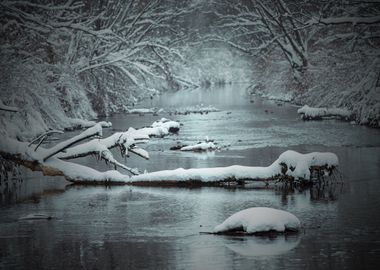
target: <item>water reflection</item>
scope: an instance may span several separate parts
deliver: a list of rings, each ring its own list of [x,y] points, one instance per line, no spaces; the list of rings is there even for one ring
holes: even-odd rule
[[[225,246],[234,252],[240,255],[245,256],[271,256],[285,254],[296,247],[297,247],[300,242],[301,237],[297,234],[293,234],[291,235],[277,235],[273,237],[269,236],[258,236],[239,238],[227,238],[227,242]]]
[[[301,186],[288,185],[284,184],[282,185],[278,185],[273,188],[276,194],[281,196],[281,200],[283,204],[287,204],[289,197],[298,195],[303,194],[307,196],[305,197],[312,202],[333,202],[337,201],[339,196],[343,193],[344,187],[344,183],[342,182],[325,181],[311,185]]]

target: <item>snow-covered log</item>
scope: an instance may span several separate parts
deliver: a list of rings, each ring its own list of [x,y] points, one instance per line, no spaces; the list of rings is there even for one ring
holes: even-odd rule
[[[217,148],[217,146],[212,142],[208,142],[204,141],[206,142],[200,142],[196,144],[192,145],[185,146],[181,148],[180,147],[180,151],[194,151],[198,152],[203,151],[209,151],[216,150]]]
[[[202,168],[166,170],[143,174],[131,178],[130,183],[138,185],[181,185],[185,184],[216,185],[226,182],[243,181],[258,181],[281,180],[295,180],[312,181],[316,177],[323,175],[330,175],[334,169],[338,166],[338,158],[335,154],[327,152],[315,152],[306,154],[302,154],[292,150],[288,150],[281,154],[277,160],[267,167],[261,167],[243,166],[235,165],[227,167]]]
[[[351,112],[346,109],[340,108],[321,108],[309,107],[308,105],[304,105],[303,107],[297,110],[297,113],[300,114],[302,119],[305,120],[320,120],[326,118],[337,118],[345,120],[350,120],[352,116]]]
[[[126,113],[131,114],[152,114],[156,112],[154,109],[144,108],[140,108],[138,109],[128,109],[126,112]]]
[[[228,218],[222,223],[218,225],[214,228],[213,233],[218,234],[234,234],[241,233],[252,234],[268,232],[278,232],[283,233],[289,231],[295,232],[299,230],[301,224],[299,219],[291,213],[281,210],[271,208],[263,207],[253,207],[238,212],[232,215]]]

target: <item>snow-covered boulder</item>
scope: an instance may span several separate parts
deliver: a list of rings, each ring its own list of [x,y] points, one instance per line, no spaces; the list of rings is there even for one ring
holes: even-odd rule
[[[174,133],[179,131],[180,127],[180,123],[175,121],[170,120],[165,118],[161,118],[160,120],[155,121],[152,125],[152,127],[161,127],[166,128],[169,132]]]
[[[294,231],[298,231],[300,227],[300,221],[297,217],[290,213],[285,211],[271,208],[263,207],[253,207],[238,212],[234,214],[228,218],[222,223],[218,225],[214,228],[213,233],[219,234],[233,232],[242,232],[250,234],[273,231],[277,232]]]
[[[179,131],[180,127],[180,123],[175,121],[174,121],[164,118],[161,119],[156,121],[149,127],[145,127],[137,130],[138,134],[143,134],[151,137],[153,136],[157,137],[161,137],[169,134],[170,133],[175,133]]]

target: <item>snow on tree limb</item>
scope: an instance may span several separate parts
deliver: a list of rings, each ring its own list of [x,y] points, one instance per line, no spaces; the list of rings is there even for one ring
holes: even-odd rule
[[[78,135],[72,138],[60,143],[53,147],[47,150],[43,158],[43,161],[45,161],[51,157],[77,143],[84,140],[92,137],[96,135],[102,136],[102,128],[100,124],[96,124],[96,125],[90,128]]]
[[[70,139],[64,141],[49,149],[42,148],[34,149],[33,143],[37,142],[41,145],[41,140],[47,136],[49,132],[42,135],[30,143],[20,142],[6,137],[0,144],[0,155],[34,171],[41,171],[44,175],[57,176],[64,176],[67,180],[74,181],[94,181],[97,183],[104,183],[111,181],[114,183],[124,182],[129,179],[129,175],[124,175],[114,170],[112,171],[101,172],[88,167],[63,160],[68,159],[86,156],[92,154],[96,154],[102,159],[135,175],[139,173],[137,169],[130,168],[116,160],[109,149],[118,146],[122,149],[127,148],[131,146],[135,147],[134,143],[140,140],[145,140],[150,137],[137,133],[135,129],[130,129],[126,132],[116,133],[104,139],[95,139],[88,142],[71,147],[74,144],[89,138],[102,134],[101,124],[98,124],[86,130],[80,134]],[[140,151],[136,150],[140,156],[148,156],[147,152]]]

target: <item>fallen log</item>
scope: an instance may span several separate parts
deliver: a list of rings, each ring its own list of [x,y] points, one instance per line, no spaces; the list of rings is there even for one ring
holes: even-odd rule
[[[316,120],[331,119],[331,118],[344,120],[348,121],[352,120],[352,113],[347,110],[348,109],[336,108],[318,108],[310,107],[306,105],[297,110],[297,113],[300,114],[302,119],[305,120]]]
[[[312,181],[316,178],[331,175],[338,165],[338,157],[332,153],[323,153],[315,152],[307,154],[302,154],[289,150],[281,154],[278,159],[266,167],[241,166],[237,165],[215,168],[183,169],[170,170],[139,174],[137,169],[130,168],[116,160],[109,149],[118,147],[124,156],[129,152],[134,153],[145,158],[150,158],[145,150],[136,147],[136,144],[148,141],[148,135],[132,128],[125,132],[118,132],[106,138],[100,138],[81,143],[83,141],[93,137],[102,135],[102,126],[98,124],[79,134],[48,149],[39,146],[42,137],[35,139],[32,143],[22,142],[8,138],[3,138],[0,143],[0,155],[4,158],[35,171],[41,171],[44,175],[65,177],[69,182],[85,184],[121,184],[147,186],[187,186],[191,187],[206,186],[224,186],[234,183],[242,184],[246,181],[282,181],[287,183],[297,181]],[[74,163],[66,160],[87,156],[92,154],[97,154],[99,158],[115,166],[115,170],[101,172],[92,168]],[[116,170],[117,166],[126,170],[133,176],[123,174]],[[37,148],[33,144],[37,142]]]

